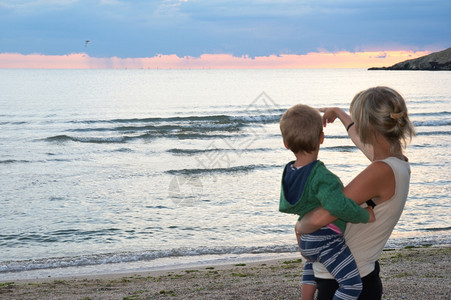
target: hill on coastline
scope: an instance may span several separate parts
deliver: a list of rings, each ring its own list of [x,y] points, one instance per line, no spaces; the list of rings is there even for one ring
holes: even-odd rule
[[[420,57],[416,59],[407,60],[396,64],[389,67],[372,67],[367,70],[417,70],[440,71],[451,71],[451,47],[447,49],[439,52],[435,52],[425,56]]]

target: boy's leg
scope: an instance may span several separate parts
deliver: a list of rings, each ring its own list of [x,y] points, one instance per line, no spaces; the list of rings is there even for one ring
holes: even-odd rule
[[[354,259],[350,250],[345,243],[344,237],[336,233],[327,227],[324,227],[309,235],[304,235],[301,237],[300,244],[302,255],[312,261],[320,261],[339,283],[339,289],[337,290],[333,299],[357,299],[362,290],[362,282]]]
[[[338,281],[339,287],[334,296],[334,299],[357,299],[362,291],[362,281],[355,261],[350,250],[345,243],[343,236],[336,236],[334,243],[331,243],[330,248],[322,253],[319,260],[334,277]]]
[[[312,262],[306,261],[304,267],[302,281],[301,299],[309,300],[313,300],[315,291],[316,291],[316,281],[314,275]]]
[[[308,284],[302,284],[301,291],[301,299],[304,300],[314,300],[314,296],[316,291],[316,286]]]
[[[316,281],[314,276],[313,267],[313,263],[308,261],[306,261],[304,267],[302,280],[302,284],[307,284],[316,286]]]

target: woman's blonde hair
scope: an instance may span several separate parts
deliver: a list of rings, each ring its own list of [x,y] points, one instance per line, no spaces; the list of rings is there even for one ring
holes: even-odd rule
[[[372,137],[376,132],[385,137],[390,142],[392,153],[397,149],[405,148],[408,140],[410,141],[415,134],[414,126],[409,118],[406,103],[402,96],[394,90],[388,87],[379,86],[367,89],[358,93],[351,102],[350,109],[350,113],[359,135],[360,139],[363,143],[368,144]]]
[[[285,143],[290,150],[295,153],[303,153],[307,152],[310,153],[318,149],[321,142],[321,136],[323,129],[322,119],[318,110],[306,105],[298,104],[288,109],[282,116],[280,120],[280,129]]]

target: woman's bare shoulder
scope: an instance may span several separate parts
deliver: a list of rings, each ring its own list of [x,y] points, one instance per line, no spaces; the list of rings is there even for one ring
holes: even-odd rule
[[[393,170],[391,168],[388,164],[382,161],[374,161],[359,174],[343,189],[346,196],[352,199],[359,204],[364,203],[366,200],[371,199],[386,199],[394,193],[395,182]]]
[[[381,173],[389,172],[393,173],[393,171],[390,165],[382,160],[376,160],[378,161],[374,161],[366,168],[368,168],[374,171],[383,172]]]
[[[367,170],[367,174],[372,174],[368,179],[372,181],[376,191],[377,191],[377,195],[375,195],[375,200],[380,203],[385,201],[391,198],[395,191],[395,176],[393,170],[390,165],[383,161],[374,161],[368,166]]]
[[[381,177],[386,176],[390,174],[393,174],[393,171],[389,164],[388,164],[383,161],[374,161],[363,170],[357,177],[361,177],[368,178],[372,180],[376,179],[380,179]]]

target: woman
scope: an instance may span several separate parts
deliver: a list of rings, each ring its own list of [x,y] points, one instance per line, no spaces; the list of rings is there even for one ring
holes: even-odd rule
[[[357,94],[352,101],[350,107],[350,116],[338,108],[327,108],[319,109],[324,112],[323,119],[324,127],[328,123],[332,123],[338,117],[346,128],[352,140],[370,160],[372,163],[348,184],[344,189],[344,194],[358,203],[363,204],[370,198],[375,206],[374,211],[376,218],[376,222],[365,224],[348,224],[344,235],[345,239],[353,254],[362,277],[363,289],[359,299],[382,299],[382,285],[379,275],[379,266],[377,261],[385,245],[402,213],[408,193],[410,178],[410,166],[402,151],[408,141],[416,134],[413,125],[409,119],[405,102],[401,95],[389,87],[377,87],[368,89]],[[326,210],[319,208],[305,216],[295,226],[296,235],[310,233],[326,225],[335,220]],[[321,264],[314,263],[314,271],[318,286],[318,300],[331,299],[338,286],[334,279]]]

